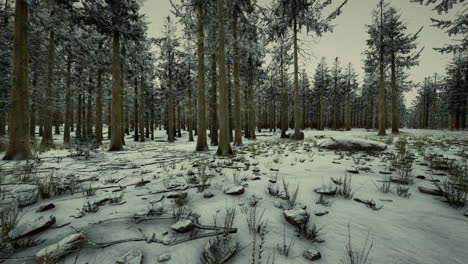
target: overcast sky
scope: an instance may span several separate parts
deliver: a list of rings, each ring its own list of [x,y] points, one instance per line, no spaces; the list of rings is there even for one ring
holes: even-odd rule
[[[354,65],[361,79],[363,74],[363,52],[366,47],[365,42],[367,38],[365,25],[371,22],[371,11],[378,5],[378,0],[349,0],[348,4],[344,7],[343,12],[335,21],[335,27],[334,32],[325,34],[322,38],[318,39],[313,37],[302,37],[302,45],[313,57],[300,58],[300,66],[306,67],[309,77],[313,76],[316,65],[321,57],[326,57],[330,65],[335,57],[339,57],[343,65],[350,62]],[[433,50],[434,47],[440,47],[449,42],[447,35],[439,29],[430,26],[430,17],[438,17],[437,13],[429,7],[410,2],[410,0],[389,0],[392,6],[399,8],[403,18],[407,23],[409,32],[416,32],[420,27],[424,26],[419,39],[419,47],[425,47],[419,65],[411,70],[411,79],[416,82],[420,82],[425,77],[434,73],[444,74],[446,65],[450,59],[450,55],[441,54]],[[165,17],[172,14],[169,0],[145,0],[143,10],[149,23],[149,37],[157,37],[161,36],[163,22]],[[271,4],[272,0],[259,0],[259,5],[266,6]],[[406,96],[407,103],[411,102],[415,92],[413,91]],[[172,0],[177,4],[180,0]],[[335,4],[342,2],[334,0]]]

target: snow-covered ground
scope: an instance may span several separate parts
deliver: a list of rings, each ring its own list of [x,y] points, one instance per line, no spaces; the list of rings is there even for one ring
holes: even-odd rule
[[[238,231],[230,237],[240,242],[240,251],[226,263],[252,263],[253,234],[249,232],[246,217],[240,210],[246,207],[254,196],[260,199],[258,210],[262,212],[267,231],[263,248],[262,264],[275,255],[275,263],[310,263],[302,255],[308,248],[320,252],[322,257],[317,263],[330,264],[347,263],[348,225],[351,232],[352,246],[357,250],[361,250],[368,236],[373,245],[370,255],[373,263],[463,264],[468,260],[468,217],[464,216],[468,207],[454,209],[437,197],[419,192],[418,186],[435,188],[430,179],[444,179],[440,172],[430,169],[420,154],[429,151],[466,163],[460,153],[468,151],[468,133],[431,130],[403,130],[402,136],[408,137],[408,147],[415,156],[412,173],[415,184],[409,185],[411,196],[407,198],[397,196],[396,192],[382,193],[378,188],[390,175],[380,173],[389,169],[390,158],[395,152],[396,137],[377,137],[375,132],[356,129],[347,132],[305,130],[305,141],[279,139],[279,133],[261,132],[255,141],[244,140],[244,147],[234,147],[236,155],[229,158],[215,156],[216,146],[205,153],[194,153],[195,142],[188,142],[187,132],[173,144],[161,141],[138,143],[128,135],[124,152],[106,152],[107,142],[87,159],[83,157],[70,157],[70,150],[55,150],[38,154],[41,163],[36,170],[39,177],[45,177],[53,171],[54,177],[62,180],[67,178],[77,186],[74,195],[68,192],[42,200],[21,210],[19,225],[32,222],[40,216],[47,220],[52,214],[57,221],[53,226],[35,235],[42,243],[33,247],[16,250],[4,263],[34,263],[34,255],[43,248],[58,242],[69,235],[81,232],[89,241],[67,256],[62,263],[87,263],[112,264],[130,249],[140,249],[145,257],[143,263],[157,263],[160,256],[167,253],[171,258],[167,263],[200,263],[201,252],[211,237],[190,240],[209,231],[203,230],[180,235],[172,230],[174,199],[167,198],[169,189],[181,189],[188,194],[187,209],[199,216],[199,224],[206,226],[223,226],[226,208],[236,208],[237,213],[233,226]],[[313,242],[297,236],[294,227],[286,221],[280,207],[285,201],[267,194],[268,183],[276,180],[271,186],[283,191],[283,180],[294,190],[299,186],[297,201],[299,207],[304,206],[310,215],[310,224],[321,228],[322,243]],[[12,205],[12,197],[23,197],[37,188],[32,179],[26,185],[15,175],[25,163],[0,161],[1,187],[6,197],[0,200],[0,205],[4,208]],[[332,185],[331,178],[337,179],[350,176],[354,198],[374,201],[381,210],[372,210],[362,203],[339,196],[328,198],[329,206],[315,204],[320,195],[313,190]],[[331,137],[358,142],[370,139],[389,144],[385,150],[373,153],[330,150],[319,147]],[[209,188],[202,193],[188,183],[189,174],[198,172],[197,164],[208,164],[207,174],[212,176]],[[156,240],[169,241],[189,240],[173,246],[144,241],[126,242],[102,248],[93,247],[91,242],[97,243],[144,237],[150,238],[153,233]],[[87,201],[93,204],[109,197],[119,197],[122,193],[123,199],[112,204],[103,202],[96,212],[83,214],[79,212]],[[228,195],[223,192],[226,186],[234,185],[234,176],[245,181],[245,193],[238,195]],[[134,220],[135,213],[141,215],[150,209],[164,208],[166,212],[157,219]],[[288,258],[279,254],[278,247],[283,247],[284,241],[293,241]],[[40,213],[36,212],[39,207],[53,202],[55,208]],[[415,147],[417,141],[426,143],[422,152]],[[157,139],[165,140],[165,131],[157,131]],[[88,197],[84,189],[97,189],[93,195]],[[213,198],[205,198],[204,193],[213,193]],[[359,168],[358,174],[346,172]],[[323,216],[314,215],[314,214],[329,211]],[[61,141],[60,136],[56,136],[56,143]],[[416,179],[423,175],[427,179]],[[257,236],[257,247],[260,240]]]

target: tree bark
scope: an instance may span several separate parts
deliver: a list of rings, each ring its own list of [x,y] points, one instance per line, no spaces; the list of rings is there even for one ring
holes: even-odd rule
[[[298,61],[298,40],[297,35],[298,31],[297,27],[297,23],[296,18],[293,23],[294,23],[293,27],[294,49],[294,134],[293,138],[297,140],[300,140],[304,138],[301,136],[300,123],[300,112],[299,103],[300,105],[299,98],[299,76],[298,70],[299,72]]]
[[[67,62],[66,86],[65,105],[65,112],[64,133],[64,142],[65,144],[69,144],[71,140],[70,130],[71,118],[71,112],[73,111],[71,107],[71,70],[72,58],[70,50],[68,53]]]
[[[101,145],[102,144],[103,136],[103,131],[102,110],[102,70],[98,69],[97,79],[96,100],[95,104],[96,109],[95,126],[96,140],[97,144]]]
[[[139,130],[140,134],[139,139],[140,142],[145,142],[145,136],[144,131],[145,123],[144,110],[145,106],[144,103],[144,91],[145,89],[144,84],[144,80],[143,73],[142,73],[140,81],[140,96],[139,94],[140,100],[139,109],[138,113],[139,117]]]
[[[35,100],[37,93],[37,71],[35,71],[33,75],[32,86],[33,87],[32,90],[33,98],[31,98],[31,102],[30,125],[30,135],[31,139],[34,139],[35,138],[35,134],[37,119],[37,100]]]
[[[218,77],[219,85],[219,95],[220,99],[219,103],[220,107],[219,122],[220,130],[219,147],[218,145],[217,155],[225,156],[233,154],[231,147],[229,137],[229,132],[227,99],[226,76],[225,48],[224,21],[224,0],[217,0],[218,20],[218,65],[219,73]]]
[[[52,88],[53,82],[55,62],[55,53],[54,32],[52,31],[49,32],[48,55],[48,60],[47,65],[48,63],[47,83],[45,103],[44,109],[45,107],[44,115],[43,119],[44,127],[43,135],[41,144],[45,146],[49,146],[53,145],[52,124],[54,113],[53,86]]]
[[[134,82],[134,116],[133,120],[134,136],[134,141],[139,141],[139,118],[138,111],[139,107],[138,106],[139,98],[138,85],[138,81],[137,77],[135,77]]]
[[[392,134],[398,134],[399,132],[399,116],[398,97],[398,93],[396,79],[395,53],[392,53],[391,70],[391,76],[392,96]]]
[[[117,31],[113,31],[113,48],[112,71],[112,88],[111,123],[111,130],[112,130],[110,146],[109,151],[120,151],[123,149],[122,120],[122,103],[121,70],[120,47],[120,33]]]
[[[29,109],[29,88],[28,65],[28,25],[29,21],[28,14],[28,5],[26,0],[16,0],[15,15],[15,32],[14,39],[13,62],[13,79],[11,95],[11,114],[9,131],[10,133],[8,149],[3,158],[5,160],[23,160],[33,158],[30,149],[30,133],[29,128],[30,124]]]
[[[173,76],[172,69],[173,68],[169,67],[169,74],[168,101],[167,105],[168,131],[168,141],[172,143],[173,142],[175,141],[175,122],[174,118],[175,116],[174,112],[174,108],[173,85]],[[169,57],[170,63],[172,63],[172,55],[170,52]]]
[[[234,53],[233,60],[234,94],[234,145],[237,146],[242,146],[242,124],[240,94],[240,71],[239,67],[240,63],[239,47],[238,30],[238,10],[234,7],[233,14],[232,22],[233,34],[233,39]]]
[[[210,132],[210,146],[218,146],[218,112],[217,110],[218,106],[217,99],[218,101],[217,94],[217,71],[216,58],[216,54],[213,52],[211,56],[211,64],[210,79],[211,83],[209,95],[209,114],[210,118],[209,122]]]
[[[385,95],[384,72],[384,60],[383,37],[383,2],[380,3],[381,19],[380,24],[381,22],[380,39],[380,49],[379,68],[379,72],[380,76],[379,81],[379,109],[378,113],[379,117],[378,124],[379,131],[378,132],[378,136],[386,136],[386,128],[385,124],[386,118],[386,104]]]
[[[197,4],[197,55],[198,59],[197,78],[197,120],[198,124],[197,129],[197,140],[196,151],[207,151],[208,149],[207,139],[206,132],[206,123],[205,88],[205,67],[204,63],[205,58],[204,51],[204,15],[202,3]]]

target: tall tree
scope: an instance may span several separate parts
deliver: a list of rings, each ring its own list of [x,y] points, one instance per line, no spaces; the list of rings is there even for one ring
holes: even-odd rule
[[[30,120],[29,113],[29,94],[28,49],[28,26],[29,22],[28,15],[28,1],[24,0],[16,0],[15,5],[15,27],[13,61],[13,82],[11,94],[11,110],[10,127],[9,131],[10,133],[8,149],[3,158],[5,160],[21,160],[28,159],[32,157],[30,150],[30,137],[29,124]]]
[[[322,1],[316,0],[276,0],[273,4],[273,10],[274,16],[277,20],[274,26],[276,34],[282,35],[287,34],[289,28],[292,30],[293,37],[293,44],[294,48],[293,52],[294,56],[294,132],[293,139],[303,139],[303,134],[300,129],[299,74],[298,51],[298,34],[304,26],[308,33],[313,32],[320,37],[324,32],[331,31],[333,27],[331,24],[332,20],[341,14],[341,10],[348,0],[346,0],[334,11],[328,16],[323,16],[323,11],[333,2],[329,0]]]
[[[231,148],[229,136],[229,124],[228,111],[227,100],[228,102],[227,93],[226,66],[225,51],[224,18],[224,0],[217,0],[218,31],[218,67],[219,71],[218,80],[220,103],[219,108],[220,108],[219,119],[220,134],[218,147],[217,154],[223,156],[230,155],[233,153]]]

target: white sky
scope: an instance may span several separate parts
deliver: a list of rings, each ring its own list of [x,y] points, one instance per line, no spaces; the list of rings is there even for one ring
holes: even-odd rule
[[[348,4],[344,7],[343,12],[335,21],[335,27],[334,32],[325,34],[322,38],[318,39],[302,36],[302,46],[314,57],[300,58],[300,67],[306,67],[309,77],[313,76],[316,65],[321,57],[326,57],[329,64],[338,56],[343,65],[352,62],[361,78],[363,74],[363,54],[367,37],[365,25],[371,23],[371,11],[378,5],[378,0],[349,0]],[[437,13],[429,7],[410,2],[410,0],[388,0],[392,6],[397,7],[402,13],[402,17],[407,23],[409,32],[416,32],[420,27],[425,26],[419,37],[419,47],[426,47],[421,56],[420,65],[411,69],[411,79],[415,82],[421,82],[425,77],[434,73],[444,74],[446,65],[450,59],[450,55],[441,54],[432,48],[442,46],[450,41],[447,35],[439,29],[430,26],[430,17],[438,17]],[[160,37],[162,32],[164,18],[172,14],[169,0],[145,0],[143,10],[149,23],[149,37]],[[415,91],[406,94],[406,101],[408,105],[414,97]],[[271,0],[259,0],[259,5],[266,6],[270,5]],[[334,0],[335,5],[342,1]],[[173,0],[174,3],[179,3],[179,0]]]

